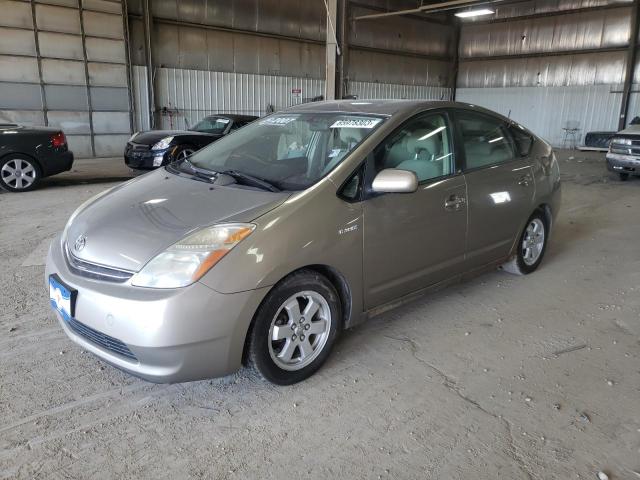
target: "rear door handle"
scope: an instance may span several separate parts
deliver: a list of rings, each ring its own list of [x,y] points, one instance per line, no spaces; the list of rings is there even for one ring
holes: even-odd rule
[[[454,194],[450,196],[445,199],[444,206],[445,210],[452,211],[457,211],[464,207],[466,201],[464,196],[459,196]]]

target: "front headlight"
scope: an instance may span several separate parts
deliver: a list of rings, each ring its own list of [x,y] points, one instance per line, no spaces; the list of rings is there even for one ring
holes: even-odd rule
[[[171,137],[166,137],[161,140],[152,146],[151,150],[162,150],[168,148],[174,137],[170,136]]]
[[[611,141],[612,144],[623,145],[627,146],[631,146],[632,144],[632,140],[627,138],[613,138]]]
[[[164,288],[174,288],[187,286],[197,281],[205,274],[233,248],[241,241],[252,233],[255,228],[252,224],[235,223],[231,224],[220,224],[205,228],[190,235],[171,246],[151,260],[137,273],[131,278],[132,285],[141,287]]]

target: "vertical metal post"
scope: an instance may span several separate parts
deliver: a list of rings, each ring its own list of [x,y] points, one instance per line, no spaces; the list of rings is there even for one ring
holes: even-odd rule
[[[348,29],[349,5],[349,0],[339,0],[337,15],[337,19],[336,32],[340,49],[340,54],[338,58],[336,82],[336,96],[341,99],[345,97],[348,93],[348,78],[347,74],[348,62],[348,37],[349,33]]]
[[[629,44],[627,52],[626,65],[626,69],[621,106],[618,130],[622,130],[626,127],[628,114],[630,96],[632,84],[635,73],[635,68],[637,56],[637,49],[640,18],[640,11],[639,6],[640,0],[634,0],[632,9],[630,35]]]
[[[130,37],[128,17],[128,4],[127,0],[123,0],[122,3],[123,30],[124,34],[125,48],[125,56],[127,76],[128,99],[129,109],[129,115],[130,133],[133,133],[134,129],[134,107],[132,89],[133,82],[132,79],[131,56],[130,49]]]
[[[326,63],[325,86],[325,100],[334,100],[336,96],[336,57],[337,47],[334,30],[337,24],[337,0],[327,0],[328,11],[327,14],[326,37]]]
[[[89,116],[91,151],[93,157],[96,157],[95,142],[95,134],[93,122],[93,111],[91,94],[90,81],[88,66],[88,61],[86,45],[86,37],[84,25],[83,9],[82,0],[78,0],[78,12],[80,20],[81,34],[85,75],[85,79]]]
[[[36,4],[32,0],[31,4],[31,8],[33,29],[35,40],[35,44],[37,64],[38,69],[39,81],[41,93],[41,101],[43,113],[44,126],[48,126],[48,112],[46,94],[42,72],[42,66],[39,42],[39,38],[38,31],[35,8],[36,8]]]
[[[450,78],[451,97],[451,101],[456,101],[457,83],[459,67],[459,50],[461,30],[461,23],[458,19],[454,17],[453,19],[454,35],[454,48]]]
[[[155,126],[155,104],[154,81],[154,72],[152,52],[152,47],[153,19],[150,7],[151,0],[142,0],[144,36],[145,44],[145,56],[147,72],[147,83],[150,127],[152,130]]]

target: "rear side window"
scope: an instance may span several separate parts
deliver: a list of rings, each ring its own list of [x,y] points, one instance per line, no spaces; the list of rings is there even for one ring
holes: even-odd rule
[[[486,115],[465,111],[457,111],[456,118],[465,154],[466,164],[466,169],[473,169],[507,162],[515,158],[515,154],[512,141],[506,124],[499,119]]]
[[[517,154],[521,157],[525,157],[529,155],[533,144],[533,136],[528,133],[524,128],[516,124],[514,124],[509,127],[509,130],[513,138],[514,142],[514,146]]]

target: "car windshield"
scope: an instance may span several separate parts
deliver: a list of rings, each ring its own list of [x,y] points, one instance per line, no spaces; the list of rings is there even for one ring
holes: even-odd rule
[[[199,122],[195,124],[191,130],[202,132],[215,134],[219,134],[223,133],[231,121],[229,118],[221,117],[210,116],[203,119]]]
[[[189,162],[199,169],[216,172],[232,171],[262,179],[282,190],[303,190],[314,184],[339,164],[354,148],[383,123],[383,118],[374,116],[333,113],[282,113],[268,116],[251,124],[195,153],[189,158]]]

